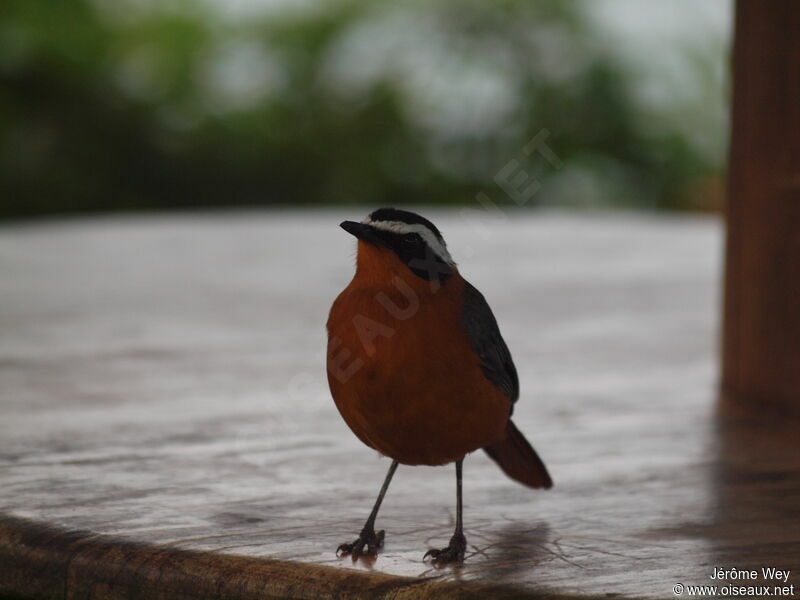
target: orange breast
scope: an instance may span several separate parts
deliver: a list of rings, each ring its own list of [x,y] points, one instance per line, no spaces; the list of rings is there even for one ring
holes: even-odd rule
[[[328,321],[328,379],[333,398],[344,420],[362,441],[385,455],[405,464],[440,465],[462,458],[466,453],[503,440],[510,409],[509,399],[486,379],[461,324],[463,279],[456,273],[437,289],[432,289],[430,282],[415,276],[398,259],[394,265],[388,251],[367,247],[359,242],[359,268],[353,280],[334,302]]]

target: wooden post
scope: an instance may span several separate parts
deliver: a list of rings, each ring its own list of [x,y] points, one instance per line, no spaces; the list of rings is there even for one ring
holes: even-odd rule
[[[722,366],[723,394],[728,397],[762,408],[772,405],[783,412],[800,413],[800,2],[793,0],[737,0],[734,50],[732,128],[728,182],[727,227]]]

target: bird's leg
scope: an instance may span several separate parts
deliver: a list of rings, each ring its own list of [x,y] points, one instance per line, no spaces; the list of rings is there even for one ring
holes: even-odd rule
[[[373,508],[358,538],[353,543],[344,543],[339,546],[336,551],[337,555],[351,555],[354,561],[361,555],[371,556],[376,554],[378,549],[382,547],[385,533],[383,529],[376,533],[374,528],[375,520],[385,494],[396,469],[398,465],[398,461],[393,461],[389,469]]]
[[[455,531],[447,547],[443,549],[431,549],[427,551],[422,560],[430,556],[432,561],[435,565],[441,565],[449,563],[458,563],[463,562],[466,549],[466,539],[463,533],[462,514],[462,469],[463,459],[456,461],[457,495],[457,507],[456,526]]]

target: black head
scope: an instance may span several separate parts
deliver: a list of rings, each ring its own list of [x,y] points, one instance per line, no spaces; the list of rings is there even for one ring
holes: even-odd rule
[[[450,256],[443,238],[437,227],[427,219],[413,212],[390,208],[382,208],[373,212],[361,222],[347,221],[341,222],[341,227],[361,240],[379,247],[386,247],[396,254],[401,261],[405,263],[414,274],[424,279],[444,281],[455,271],[455,264]]]

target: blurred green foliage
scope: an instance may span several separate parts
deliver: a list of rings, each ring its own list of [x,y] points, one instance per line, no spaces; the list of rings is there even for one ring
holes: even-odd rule
[[[444,203],[470,204],[481,190],[498,203],[512,202],[493,181],[501,168],[514,158],[544,185],[530,204],[643,206],[657,208],[708,208],[709,200],[696,192],[719,172],[722,152],[705,149],[658,111],[647,109],[634,91],[635,75],[615,59],[584,17],[579,4],[567,1],[414,1],[401,3],[340,0],[234,15],[219,11],[221,3],[183,0],[4,0],[0,5],[0,217],[118,209],[286,204],[357,203],[372,205]],[[521,148],[543,128],[551,132],[547,142],[564,164],[557,170],[537,155],[523,157]],[[696,62],[696,85],[708,85],[702,55]]]

